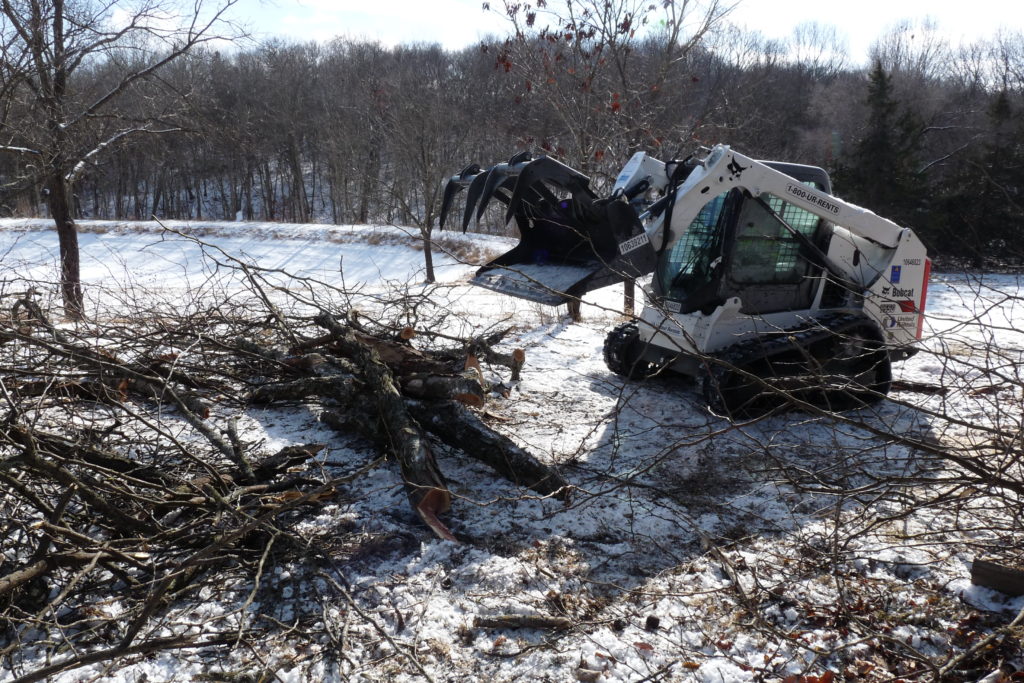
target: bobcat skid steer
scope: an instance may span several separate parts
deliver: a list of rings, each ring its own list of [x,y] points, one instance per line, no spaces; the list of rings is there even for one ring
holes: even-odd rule
[[[597,197],[586,176],[550,158],[520,155],[486,170],[471,165],[448,180],[441,210],[441,228],[460,189],[468,189],[462,227],[481,217],[492,197],[506,205],[506,222],[514,218],[521,237],[518,246],[479,269],[472,283],[506,294],[550,305],[565,303],[601,287],[651,274],[640,316],[617,326],[607,336],[603,352],[608,367],[618,374],[639,379],[667,369],[698,378],[707,404],[714,412],[736,419],[760,415],[781,406],[808,404],[832,411],[863,406],[885,397],[891,383],[891,363],[911,356],[921,336],[930,264],[923,244],[911,230],[833,196],[827,172],[816,167],[751,159],[719,144],[702,157],[664,163],[640,151],[623,168],[609,197]]]

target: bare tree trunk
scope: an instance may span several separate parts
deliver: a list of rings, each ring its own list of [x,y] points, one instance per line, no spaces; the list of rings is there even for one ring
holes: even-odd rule
[[[250,221],[254,219],[255,213],[253,206],[253,171],[251,167],[247,167],[243,180],[244,211],[243,215],[245,219]]]
[[[125,217],[125,197],[127,192],[125,180],[125,172],[123,166],[118,175],[115,192],[114,203],[114,211],[113,218],[120,219]]]
[[[154,216],[160,216],[159,209],[161,201],[164,199],[165,187],[165,173],[161,169],[156,175],[154,182],[154,187],[152,195],[152,208],[147,217]]]
[[[435,283],[435,277],[431,245],[431,230],[429,224],[425,227],[421,227],[421,233],[423,241],[424,260],[426,275],[426,281],[429,283]]]
[[[70,189],[67,185],[62,172],[58,171],[51,179],[49,186],[49,207],[58,234],[61,271],[61,287],[64,310],[66,315],[72,320],[81,320],[84,314],[83,305],[83,296],[80,281],[80,261],[77,228],[72,215],[70,199]]]
[[[265,219],[271,221],[275,220],[276,198],[276,192],[271,171],[268,163],[264,161],[260,168],[260,177],[263,195],[263,215]]]
[[[292,212],[293,220],[298,223],[308,223],[310,216],[310,203],[306,190],[300,153],[297,141],[290,139],[288,149],[288,162],[292,177]]]
[[[369,222],[369,209],[372,190],[378,178],[377,167],[376,153],[372,153],[367,155],[364,165],[364,172],[360,181],[360,191],[357,218],[358,223],[365,224]]]
[[[230,182],[230,213],[224,217],[230,220],[235,220],[240,212],[242,211],[242,204],[241,193],[233,175],[229,178]]]
[[[581,299],[570,299],[567,303],[567,310],[572,322],[582,322],[581,307]]]

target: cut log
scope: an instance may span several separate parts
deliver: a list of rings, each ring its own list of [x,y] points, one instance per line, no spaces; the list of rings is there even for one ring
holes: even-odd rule
[[[484,404],[484,390],[477,376],[468,377],[458,375],[454,376],[446,375],[418,375],[402,378],[402,389],[404,394],[416,398],[432,400],[445,400],[454,399],[466,404],[478,407]]]
[[[1007,595],[1014,596],[1024,595],[1024,569],[1010,567],[987,560],[976,558],[972,561],[971,580],[973,584],[999,591]]]
[[[302,352],[318,347],[326,354],[337,354],[329,360],[314,352],[296,358],[318,358],[318,363],[293,364],[279,358],[292,372],[299,371],[307,377],[264,385],[251,392],[251,402],[268,403],[280,400],[300,400],[313,396],[332,399],[337,404],[321,413],[321,420],[339,432],[360,434],[397,459],[410,502],[419,516],[442,538],[455,540],[437,516],[448,509],[452,499],[424,436],[424,430],[451,446],[486,464],[508,480],[544,495],[567,501],[570,488],[565,479],[507,438],[494,432],[464,405],[482,406],[485,392],[477,352],[512,368],[516,375],[526,359],[519,349],[505,358],[478,340],[470,343],[459,374],[452,373],[452,360],[400,343],[371,336],[324,312],[314,319],[328,334],[301,344]],[[266,352],[254,350],[259,357],[269,357]]]
[[[390,369],[380,358],[376,350],[359,340],[353,332],[327,313],[322,313],[315,318],[317,324],[328,330],[345,353],[359,367],[367,388],[373,397],[382,428],[391,449],[398,460],[408,496],[413,508],[439,537],[454,541],[452,534],[437,517],[450,508],[451,496],[417,423],[410,415]]]
[[[332,398],[342,403],[347,403],[355,399],[360,392],[361,388],[355,378],[344,375],[322,376],[315,376],[302,378],[288,382],[278,382],[261,385],[252,391],[248,398],[249,402],[259,404],[268,404],[277,401],[295,401],[314,396]]]
[[[531,489],[543,495],[551,495],[560,500],[568,500],[570,488],[567,481],[559,474],[505,437],[487,427],[474,412],[453,401],[432,403],[410,400],[406,403],[415,418],[428,430],[447,444],[486,464],[504,477],[517,484]]]
[[[917,382],[906,380],[893,380],[891,384],[891,390],[927,394],[945,395],[949,391],[948,387],[930,383]]]
[[[264,482],[270,481],[282,473],[293,467],[301,465],[324,449],[327,445],[318,443],[286,446],[274,454],[265,458],[252,468],[257,481]]]

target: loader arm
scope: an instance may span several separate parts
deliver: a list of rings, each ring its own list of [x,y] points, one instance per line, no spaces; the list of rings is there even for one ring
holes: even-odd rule
[[[725,182],[750,188],[754,195],[770,192],[816,215],[846,228],[855,234],[887,247],[894,249],[907,229],[866,209],[847,202],[827,192],[818,190],[798,181],[791,175],[772,167],[769,162],[760,162],[733,151],[728,147],[720,145],[714,148],[705,163],[704,177],[713,178],[717,176],[726,178]],[[795,168],[795,164],[782,165]]]

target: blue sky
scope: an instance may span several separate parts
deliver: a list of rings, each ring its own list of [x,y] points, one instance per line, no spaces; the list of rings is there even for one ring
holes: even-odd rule
[[[496,12],[486,12],[481,9],[482,0],[248,0],[241,0],[236,16],[248,23],[258,39],[276,35],[302,40],[327,40],[337,36],[372,39],[390,45],[400,42],[438,42],[451,49],[473,44],[489,32],[503,33],[509,24]],[[1000,27],[1024,32],[1024,3],[1019,0],[897,0],[814,1],[801,0],[740,0],[732,14],[732,21],[748,28],[756,28],[770,37],[786,38],[798,23],[811,21],[833,25],[847,42],[855,62],[866,60],[871,43],[899,21],[929,18],[954,42],[993,36]],[[492,7],[499,8],[502,0],[491,0]]]

